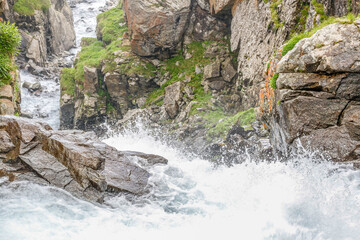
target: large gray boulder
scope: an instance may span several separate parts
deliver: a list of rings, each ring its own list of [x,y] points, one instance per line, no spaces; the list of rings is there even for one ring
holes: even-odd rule
[[[0,121],[0,171],[2,176],[7,176],[9,181],[20,180],[26,180],[42,184],[50,184],[64,189],[78,197],[93,201],[101,201],[107,193],[127,192],[137,195],[145,194],[149,191],[148,180],[151,174],[145,169],[157,164],[166,164],[167,160],[159,156],[133,152],[121,152],[99,141],[94,133],[75,130],[63,131],[54,131],[46,124],[20,118],[1,116]]]

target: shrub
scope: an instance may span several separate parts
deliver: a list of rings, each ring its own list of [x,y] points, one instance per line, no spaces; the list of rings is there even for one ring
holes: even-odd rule
[[[14,66],[12,64],[10,60],[7,56],[1,55],[0,56],[0,86],[1,86],[9,84],[10,81],[12,77],[10,72],[14,70]]]
[[[11,24],[8,22],[0,22],[0,54],[2,54],[6,55],[10,57],[13,55],[17,54],[21,41],[21,36],[16,27],[15,24]]]

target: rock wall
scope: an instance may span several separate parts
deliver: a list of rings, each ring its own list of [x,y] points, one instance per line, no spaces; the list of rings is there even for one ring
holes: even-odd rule
[[[148,0],[144,1],[140,0],[124,0],[124,8],[131,38],[131,43],[132,51],[136,54],[145,57],[154,57],[162,59],[168,58],[176,53],[180,49],[186,37],[188,43],[194,40],[198,41],[211,40],[219,40],[228,33],[228,19],[224,18],[217,18],[210,15],[210,8],[209,3],[203,0],[196,1],[188,0],[179,1],[165,0]]]
[[[14,71],[13,77],[10,84],[6,85],[0,86],[0,115],[9,115],[20,114],[21,111],[20,106],[21,101],[20,86],[20,75],[18,71]]]
[[[22,41],[20,55],[18,56],[19,62],[23,63],[24,67],[27,63],[32,62],[42,67],[46,66],[48,58],[53,55],[60,55],[64,52],[75,46],[75,32],[73,26],[73,19],[71,10],[66,1],[67,0],[51,0],[51,5],[48,10],[44,11],[40,10],[36,10],[34,15],[22,15],[14,11],[13,7],[16,2],[13,0],[6,0],[3,16],[5,20],[16,23],[22,36]]]
[[[303,39],[286,55],[280,61],[277,66],[278,77],[275,98],[272,102],[272,110],[270,114],[264,117],[272,131],[272,141],[276,149],[286,154],[294,147],[298,147],[299,143],[307,149],[320,151],[323,155],[332,160],[339,161],[345,161],[360,162],[360,67],[359,63],[360,59],[360,21],[358,20],[351,24],[335,23],[324,28],[315,33],[312,37]]]

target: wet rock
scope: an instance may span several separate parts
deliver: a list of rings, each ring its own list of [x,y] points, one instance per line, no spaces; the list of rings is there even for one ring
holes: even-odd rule
[[[144,168],[140,167],[137,162],[146,162],[146,167],[150,167],[155,164],[166,164],[167,160],[159,156],[133,152],[121,152],[99,141],[94,133],[75,130],[63,131],[53,131],[48,125],[20,118],[10,117],[0,117],[0,157],[3,161],[0,165],[0,171],[12,176],[12,180],[25,179],[37,182],[41,182],[63,188],[76,196],[92,201],[102,201],[102,199],[108,192],[121,192],[123,191],[134,194],[142,194],[148,191],[148,180],[150,176],[149,172]],[[26,171],[19,171],[19,169],[26,169]]]

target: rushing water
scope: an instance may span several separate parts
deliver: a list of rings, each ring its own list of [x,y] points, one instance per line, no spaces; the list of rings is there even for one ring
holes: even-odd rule
[[[104,141],[120,150],[133,150],[162,155],[170,161],[167,166],[156,166],[151,170],[152,176],[150,182],[154,190],[149,195],[130,201],[123,196],[106,199],[106,206],[99,206],[76,199],[63,191],[52,187],[46,187],[23,182],[0,187],[0,239],[8,240],[75,239],[192,239],[318,239],[360,239],[360,172],[353,170],[349,167],[321,161],[317,162],[309,155],[298,156],[286,163],[280,162],[264,162],[256,163],[249,158],[247,162],[231,167],[220,166],[215,168],[210,162],[194,157],[185,156],[183,152],[154,139],[143,131],[128,132]]]
[[[256,163],[255,159],[248,158],[245,163],[231,167],[220,166],[216,167],[208,161],[184,154],[182,150],[170,146],[150,136],[147,132],[140,129],[140,131],[128,131],[115,137],[108,138],[105,142],[121,150],[130,150],[156,154],[166,157],[170,163],[165,166],[155,166],[151,171],[152,176],[150,180],[153,190],[149,195],[130,200],[123,196],[107,199],[105,205],[101,206],[82,201],[57,188],[41,186],[26,182],[17,182],[10,185],[0,185],[0,240],[31,240],[132,239],[190,239],[225,239],[229,240],[276,239],[302,240],[323,239],[360,239],[360,172],[345,166],[317,160],[309,154],[299,155],[286,163],[273,161]],[[22,107],[24,111],[34,113],[36,118],[43,118],[54,127],[58,127],[59,95],[59,84],[49,79],[40,79],[45,90],[38,97],[22,89]],[[95,18],[105,4],[105,0],[89,0],[78,4],[73,8],[78,47],[71,51],[74,55],[78,51],[81,37],[95,37]],[[22,70],[21,75],[23,81],[36,82],[36,77]]]

